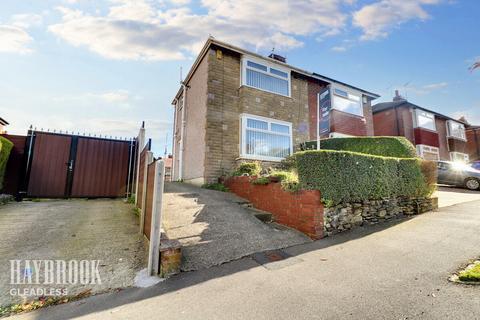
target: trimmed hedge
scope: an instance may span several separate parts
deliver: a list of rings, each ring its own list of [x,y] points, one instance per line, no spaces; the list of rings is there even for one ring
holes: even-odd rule
[[[304,189],[320,190],[325,203],[333,205],[343,202],[354,202],[396,197],[425,197],[430,196],[434,189],[431,177],[426,175],[434,174],[434,170],[430,171],[432,165],[421,165],[426,161],[418,158],[397,158],[376,156],[346,151],[322,150],[318,151],[304,151],[295,154],[300,186]]]
[[[4,189],[3,188],[3,183],[6,169],[7,161],[8,161],[11,150],[13,147],[13,143],[7,139],[3,137],[0,137],[0,190]]]
[[[350,151],[379,156],[405,158],[411,158],[416,157],[416,149],[410,141],[404,137],[346,137],[344,138],[330,138],[321,140],[320,145],[322,150],[326,149],[327,150]],[[315,150],[317,145],[317,141],[311,141],[305,143],[302,147],[303,150]]]

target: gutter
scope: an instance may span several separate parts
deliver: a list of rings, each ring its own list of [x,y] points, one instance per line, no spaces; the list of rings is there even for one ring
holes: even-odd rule
[[[183,81],[181,85],[183,91],[182,102],[182,110],[181,135],[179,155],[179,180],[183,180],[183,164],[184,144],[185,131],[186,123],[185,118],[186,98],[186,94],[187,86],[185,85],[185,81]]]

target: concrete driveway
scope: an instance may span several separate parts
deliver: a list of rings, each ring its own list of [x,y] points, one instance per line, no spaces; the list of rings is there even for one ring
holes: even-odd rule
[[[10,288],[24,287],[10,284],[10,260],[17,259],[24,260],[28,259],[51,260],[100,260],[99,271],[102,283],[94,285],[51,285],[56,288],[67,288],[69,295],[74,295],[90,288],[95,293],[115,288],[121,288],[131,286],[136,273],[140,269],[144,268],[144,262],[146,250],[143,238],[139,235],[138,218],[134,215],[131,205],[126,204],[121,200],[85,200],[53,200],[37,202],[27,201],[0,206],[0,306],[19,302],[23,300],[17,296],[10,296]]]
[[[238,204],[245,203],[244,199],[238,197],[231,193],[209,190],[182,183],[167,183],[165,187],[163,224],[166,233],[170,239],[176,239],[181,242],[183,259],[182,264],[182,271],[191,271],[209,267],[231,261],[259,251],[283,248],[312,241],[308,237],[298,231],[274,224],[266,224],[255,218],[250,210]]]

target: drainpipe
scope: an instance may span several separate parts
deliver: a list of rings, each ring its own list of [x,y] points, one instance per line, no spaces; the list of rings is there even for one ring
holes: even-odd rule
[[[183,165],[184,143],[184,139],[186,123],[185,118],[186,97],[186,93],[187,87],[183,81],[182,82],[182,91],[183,89],[182,98],[182,104],[181,131],[181,135],[179,155],[179,180],[183,180]]]
[[[175,99],[174,110],[174,115],[173,134],[172,153],[173,158],[172,165],[171,177],[171,181],[174,181],[175,179],[175,173],[176,151],[176,140],[177,136],[176,132],[177,132],[176,128],[177,120],[177,109],[178,101],[179,100]]]

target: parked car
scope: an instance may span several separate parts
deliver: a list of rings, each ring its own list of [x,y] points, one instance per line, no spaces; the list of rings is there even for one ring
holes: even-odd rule
[[[461,162],[437,161],[438,174],[437,183],[441,184],[454,185],[460,187],[465,187],[471,190],[476,190],[480,189],[480,170],[477,170],[466,164]]]
[[[480,160],[477,160],[472,162],[471,161],[470,166],[473,168],[477,170],[480,170]]]

